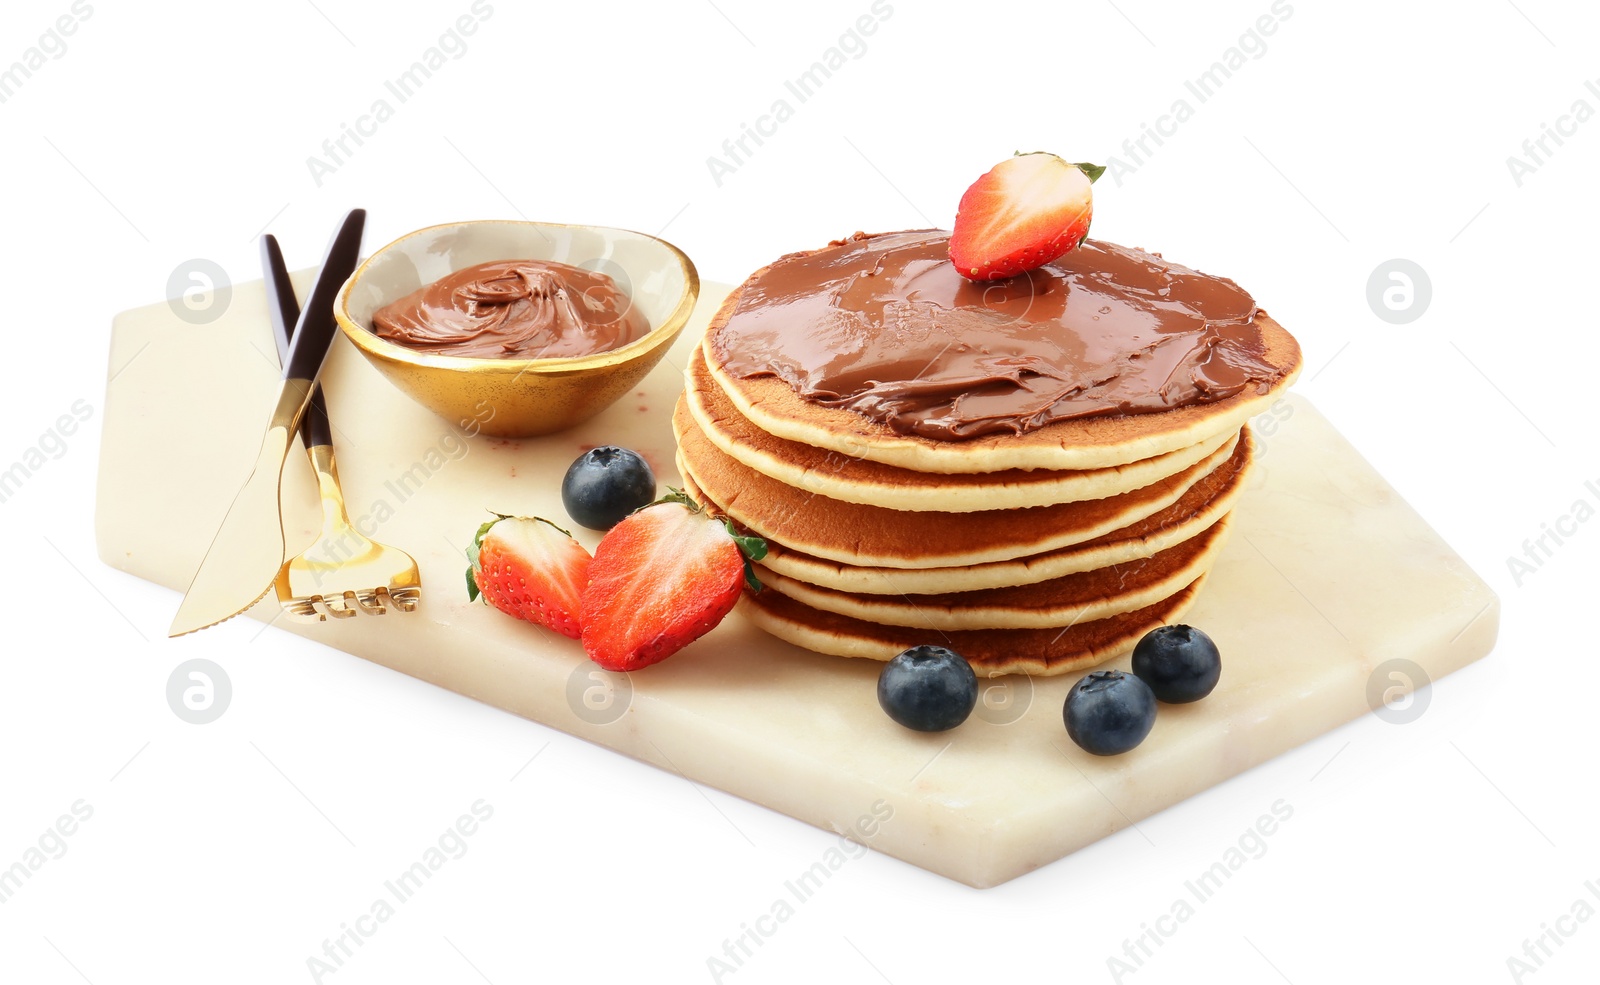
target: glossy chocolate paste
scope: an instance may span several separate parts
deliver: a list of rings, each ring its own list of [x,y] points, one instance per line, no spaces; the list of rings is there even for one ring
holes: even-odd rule
[[[1254,298],[1229,279],[1209,276],[1138,250],[1090,239],[1051,264],[1006,280],[974,283],[961,276],[948,258],[948,232],[925,230],[854,237],[818,252],[784,257],[748,283],[729,321],[712,337],[713,356],[733,378],[779,377],[810,402],[856,411],[901,433],[946,440],[1028,431],[1064,419],[1157,412],[1226,398],[1243,391],[1264,392],[1284,374],[1265,360]]]
[[[549,358],[582,356],[617,348],[643,337],[650,329],[649,323],[607,274],[553,261],[509,260],[482,264],[462,269],[378,310],[373,317],[374,332],[381,338],[418,350],[447,355],[486,358]]]

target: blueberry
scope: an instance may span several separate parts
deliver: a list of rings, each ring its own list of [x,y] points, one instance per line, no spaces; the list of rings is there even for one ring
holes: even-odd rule
[[[1220,654],[1214,642],[1203,632],[1186,625],[1168,625],[1151,630],[1136,645],[1132,659],[1132,671],[1148,685],[1160,701],[1171,703],[1185,703],[1195,701],[1208,695],[1219,682],[1221,671]]]
[[[908,649],[888,661],[881,670],[877,687],[878,700],[885,712],[896,722],[910,729],[927,732],[944,731],[960,725],[976,706],[978,691],[976,675],[965,658],[951,650],[940,646],[923,645]]]
[[[656,500],[656,481],[652,470],[642,457],[634,451],[614,446],[602,446],[586,452],[573,462],[564,476],[561,489],[564,508],[575,522],[590,529],[608,530],[634,511]]]
[[[1064,704],[1063,714],[1068,733],[1075,743],[1091,754],[1105,756],[1121,754],[1138,746],[1150,732],[1154,724],[1157,710],[1156,698],[1149,687],[1137,677],[1117,670],[1091,672],[1072,687]]]

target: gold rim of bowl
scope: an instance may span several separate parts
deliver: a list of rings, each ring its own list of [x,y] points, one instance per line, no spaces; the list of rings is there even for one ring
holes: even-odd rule
[[[687,323],[697,300],[700,286],[698,272],[690,258],[675,245],[659,237],[619,227],[517,220],[469,220],[436,224],[407,233],[377,250],[353,272],[340,290],[335,307],[336,320],[345,336],[357,347],[379,357],[416,366],[479,374],[519,374],[546,371],[579,371],[620,365],[654,348],[665,336],[677,334]],[[368,327],[358,324],[349,314],[348,303],[351,292],[375,260],[400,244],[443,228],[477,225],[523,226],[587,230],[627,234],[660,243],[677,262],[684,276],[684,288],[672,312],[642,337],[621,347],[583,356],[524,359],[485,358],[426,353],[382,339]]]

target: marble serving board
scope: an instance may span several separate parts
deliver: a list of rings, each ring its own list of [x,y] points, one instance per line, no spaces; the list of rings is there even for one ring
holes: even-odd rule
[[[1060,712],[1075,677],[991,679],[972,718],[949,734],[917,734],[891,723],[875,702],[877,663],[816,655],[767,636],[736,614],[676,657],[631,675],[607,675],[587,661],[578,644],[466,600],[462,549],[488,510],[563,518],[558,481],[573,458],[595,444],[621,444],[643,452],[664,486],[676,481],[670,416],[686,359],[728,288],[706,284],[694,318],[672,351],[636,391],[588,423],[560,435],[520,441],[485,438],[436,417],[391,386],[340,337],[323,371],[350,513],[374,535],[415,555],[422,569],[425,599],[416,613],[306,625],[281,618],[271,594],[248,615],[755,802],[974,887],[989,887],[1036,869],[1371,710],[1375,697],[1418,678],[1435,681],[1492,650],[1500,616],[1497,597],[1304,398],[1289,396],[1256,421],[1262,451],[1230,540],[1188,621],[1211,633],[1225,656],[1223,682],[1204,702],[1163,708],[1153,733],[1137,751],[1114,759],[1084,755],[1067,739]],[[179,591],[186,586],[254,455],[279,377],[261,282],[235,285],[225,312],[207,324],[189,324],[165,302],[123,313],[113,320],[96,522],[104,563]],[[284,495],[291,546],[313,539],[317,503],[303,454],[294,453]],[[591,550],[599,535],[574,529]],[[1408,671],[1390,674],[1395,660],[1412,661]]]

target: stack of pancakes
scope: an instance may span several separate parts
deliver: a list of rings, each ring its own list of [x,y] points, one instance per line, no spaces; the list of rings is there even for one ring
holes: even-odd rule
[[[1246,421],[1271,403],[1298,371],[1300,353],[1292,337],[1263,313],[1257,315],[1269,362],[1285,369],[1281,382],[1223,399],[1164,411],[1062,420],[1031,430],[950,442],[903,434],[857,412],[804,399],[791,384],[770,375],[743,379],[720,364],[712,342],[760,271],[725,301],[686,370],[686,389],[674,412],[679,468],[690,496],[768,541],[769,555],[756,568],[764,589],[741,600],[744,615],[775,636],[822,653],[884,660],[920,643],[948,646],[965,656],[981,676],[1010,673],[1061,674],[1126,653],[1146,631],[1174,620],[1193,602],[1224,542],[1255,448]]]

